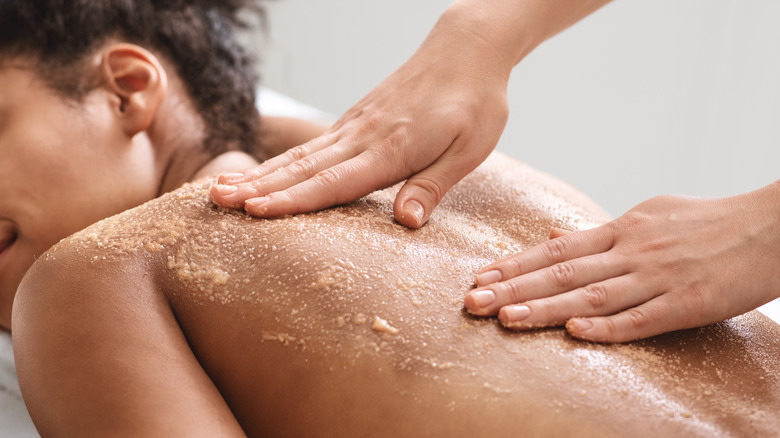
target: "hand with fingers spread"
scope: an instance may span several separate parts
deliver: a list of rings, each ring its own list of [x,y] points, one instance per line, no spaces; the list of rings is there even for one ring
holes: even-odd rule
[[[564,325],[569,333],[576,338],[599,342],[624,342],[644,338],[671,331],[702,326],[742,314],[780,296],[780,181],[753,192],[725,199],[692,199],[669,196],[654,198],[639,205],[618,219],[596,229],[573,233],[553,230],[550,241],[485,267],[477,276],[477,289],[466,295],[465,306],[474,315],[497,315],[504,327],[521,330],[539,327]]]
[[[495,147],[507,120],[507,83],[513,66],[541,42],[603,5],[608,0],[535,0],[524,2],[509,0],[458,0],[445,12],[417,52],[403,65],[354,106],[326,133],[242,174],[221,176],[211,192],[212,202],[223,207],[243,209],[253,216],[272,217],[313,211],[354,200],[372,192],[406,180],[394,202],[394,217],[400,223],[413,229],[422,226],[448,190],[483,161]]]

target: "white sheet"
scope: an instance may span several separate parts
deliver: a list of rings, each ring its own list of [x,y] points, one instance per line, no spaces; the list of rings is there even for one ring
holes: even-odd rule
[[[25,408],[19,388],[15,370],[10,333],[0,330],[0,436],[13,438],[39,437]]]
[[[257,106],[262,114],[284,117],[293,117],[318,122],[328,123],[336,120],[333,116],[316,108],[302,103],[285,95],[270,89],[264,88],[259,90],[257,98]]]
[[[774,321],[780,324],[780,298],[779,298],[758,308],[759,311]]]

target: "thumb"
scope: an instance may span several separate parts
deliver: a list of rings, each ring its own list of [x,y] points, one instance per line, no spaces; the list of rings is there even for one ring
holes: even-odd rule
[[[432,165],[409,178],[399,191],[394,204],[394,215],[397,222],[407,227],[415,229],[419,228],[425,223],[448,190],[480,163],[469,163],[465,166],[442,157]]]
[[[434,208],[438,205],[445,190],[439,182],[428,180],[415,175],[406,182],[397,196],[394,206],[394,215],[397,222],[409,228],[417,229],[423,225],[428,219]]]

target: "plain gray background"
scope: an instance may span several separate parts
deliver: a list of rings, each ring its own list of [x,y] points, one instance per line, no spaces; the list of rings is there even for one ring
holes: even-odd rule
[[[702,196],[727,196],[755,189],[780,178],[780,25],[780,2],[773,0],[617,0],[542,45],[515,68],[509,87],[510,117],[498,149],[575,185],[616,217],[650,196],[669,193]],[[270,28],[265,38],[254,38],[261,54],[263,85],[339,116],[414,53],[450,0],[327,0],[279,0],[268,4]]]

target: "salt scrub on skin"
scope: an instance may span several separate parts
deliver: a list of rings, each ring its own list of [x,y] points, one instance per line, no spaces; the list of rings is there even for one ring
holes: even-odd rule
[[[747,316],[732,322],[625,345],[601,345],[575,341],[559,328],[519,334],[505,330],[494,318],[474,318],[464,313],[462,299],[478,270],[509,250],[520,250],[546,239],[551,226],[574,229],[603,219],[595,209],[591,216],[560,187],[519,166],[509,166],[504,177],[484,168],[454,187],[422,230],[409,231],[391,221],[393,190],[381,191],[356,202],[317,213],[272,220],[251,219],[241,213],[222,211],[208,204],[206,186],[192,185],[127,215],[115,217],[70,241],[83,242],[89,256],[108,254],[94,263],[124,269],[130,259],[152,267],[191,347],[207,371],[224,371],[213,379],[224,391],[286,427],[302,426],[306,412],[336,406],[318,417],[344,422],[332,397],[363,395],[359,420],[391,406],[407,418],[423,412],[422,424],[430,423],[430,411],[453,412],[441,427],[476,427],[475,435],[513,409],[529,436],[549,436],[552,429],[559,435],[618,436],[626,428],[641,424],[640,437],[668,426],[669,436],[761,436],[754,427],[779,424],[771,416],[778,405],[777,332],[759,331]],[[259,407],[258,393],[278,395]],[[376,329],[375,323],[398,329],[397,335]],[[472,418],[480,411],[479,424],[462,424],[457,421]],[[384,434],[393,436],[395,425],[385,423]],[[501,201],[490,200],[495,191],[503,192]],[[740,364],[723,370],[713,364]],[[290,381],[307,394],[290,390]],[[306,436],[305,430],[286,435]],[[508,435],[506,429],[490,436]],[[111,237],[112,226],[121,231]]]
[[[399,329],[392,326],[385,320],[376,316],[372,323],[372,330],[379,332],[388,333],[394,335],[399,333]]]
[[[248,219],[244,215],[230,211],[214,209],[205,195],[205,184],[186,184],[181,190],[164,195],[165,203],[148,203],[149,209],[132,209],[97,223],[74,236],[74,240],[85,250],[99,249],[101,260],[116,260],[145,251],[151,259],[162,258],[167,269],[175,274],[179,280],[190,285],[201,293],[195,294],[209,302],[229,303],[238,299],[236,281],[230,281],[235,271],[226,269],[222,261],[227,257],[230,249],[243,245],[245,254],[253,258],[258,251],[254,244],[246,244],[252,240],[238,225]],[[219,226],[215,229],[207,231],[198,226],[204,216],[216,219]],[[191,211],[197,214],[181,215],[174,214],[177,209],[181,211]]]
[[[539,175],[510,165],[503,177],[480,170],[451,191],[423,229],[412,232],[392,222],[393,190],[381,191],[352,204],[317,213],[274,220],[251,219],[241,213],[218,210],[207,202],[207,185],[190,185],[139,210],[111,219],[74,239],[109,259],[133,256],[160,268],[155,272],[193,350],[205,368],[226,370],[217,380],[222,390],[258,403],[257,393],[290,394],[289,379],[305,377],[306,398],[294,400],[301,409],[285,414],[292,401],[275,399],[257,411],[288,420],[310,409],[333,405],[332,394],[368,394],[366,406],[375,412],[395,398],[418,412],[447,411],[455,422],[478,410],[486,421],[492,418],[485,405],[497,412],[518,411],[526,432],[543,436],[545,431],[620,436],[612,427],[639,421],[651,425],[679,425],[672,435],[696,436],[726,435],[726,425],[736,423],[748,432],[751,422],[772,423],[764,406],[776,406],[754,381],[772,389],[778,387],[771,374],[776,348],[765,339],[744,337],[735,327],[726,325],[627,345],[595,345],[572,340],[560,328],[520,334],[505,331],[494,319],[475,319],[463,313],[462,299],[478,269],[499,257],[545,240],[551,226],[574,229],[599,222],[603,217],[570,199],[562,187],[533,180]],[[740,370],[720,369],[712,363],[738,363]],[[503,198],[496,203],[489,195],[498,191]],[[758,351],[771,351],[762,363]],[[722,401],[706,395],[724,394]],[[675,350],[685,342],[685,353]]]

